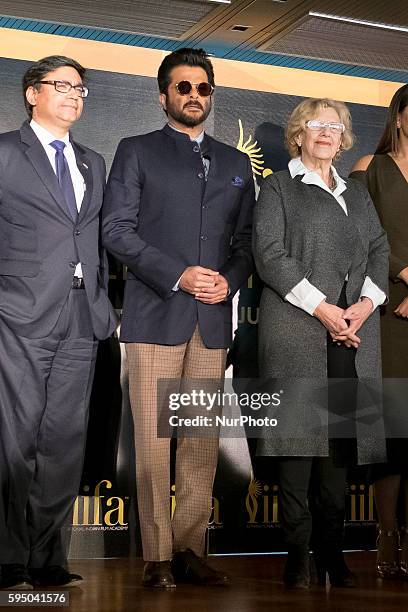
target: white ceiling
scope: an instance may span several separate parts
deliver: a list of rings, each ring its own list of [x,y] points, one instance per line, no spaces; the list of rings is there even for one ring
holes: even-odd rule
[[[230,5],[212,0],[58,0],[40,0],[33,2],[26,0],[0,0],[0,15],[27,18],[57,23],[88,26],[164,38],[201,46],[222,56],[233,59],[243,59],[245,52],[257,51],[361,65],[387,69],[408,70],[408,0],[231,0]],[[407,28],[406,32],[311,16],[310,12]],[[236,25],[249,27],[244,31],[231,30]]]

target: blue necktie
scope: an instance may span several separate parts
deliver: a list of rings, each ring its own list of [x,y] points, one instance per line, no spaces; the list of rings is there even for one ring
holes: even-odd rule
[[[56,168],[56,173],[60,187],[64,196],[68,209],[69,213],[75,223],[77,221],[78,213],[74,189],[69,168],[68,163],[64,154],[65,143],[59,140],[55,140],[49,144],[56,150],[55,160]]]

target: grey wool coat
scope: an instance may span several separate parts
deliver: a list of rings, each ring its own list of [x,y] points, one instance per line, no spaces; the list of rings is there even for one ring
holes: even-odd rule
[[[260,304],[259,325],[260,375],[264,378],[278,378],[284,393],[279,411],[277,432],[260,442],[260,454],[299,456],[328,455],[327,430],[319,425],[327,416],[321,390],[326,386],[327,372],[327,331],[320,321],[283,299],[304,277],[325,294],[329,303],[337,304],[347,274],[347,304],[357,303],[366,275],[384,292],[388,294],[388,245],[386,236],[366,188],[356,180],[348,179],[346,190],[342,193],[347,207],[347,215],[332,195],[316,185],[302,183],[300,175],[292,179],[288,171],[284,170],[273,174],[264,181],[255,210],[253,245],[255,261],[259,275],[265,284]],[[358,332],[362,342],[357,351],[355,363],[358,379],[378,382],[381,378],[381,366],[379,313],[377,308]],[[369,414],[357,426],[359,463],[366,463],[384,460],[383,430],[382,421]],[[367,389],[358,392],[371,394]]]

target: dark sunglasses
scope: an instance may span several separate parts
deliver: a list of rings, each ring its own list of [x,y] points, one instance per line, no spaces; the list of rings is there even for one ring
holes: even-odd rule
[[[199,95],[203,97],[207,97],[211,95],[214,91],[214,87],[208,82],[194,83],[184,80],[175,85],[176,89],[180,95],[188,95],[192,90],[193,86],[195,86],[196,90]]]

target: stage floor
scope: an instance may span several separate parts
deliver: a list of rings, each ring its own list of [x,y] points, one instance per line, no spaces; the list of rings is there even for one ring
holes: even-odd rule
[[[333,589],[314,586],[308,591],[286,591],[280,581],[285,557],[281,555],[225,557],[211,557],[211,564],[228,572],[232,578],[232,585],[228,588],[207,588],[182,585],[168,591],[144,589],[139,583],[143,562],[139,559],[122,559],[71,561],[70,570],[84,575],[85,581],[81,587],[70,588],[70,612],[126,612],[134,610],[140,612],[245,612],[288,610],[292,612],[348,611],[357,612],[378,611],[387,612],[408,610],[408,582],[398,581],[383,581],[375,577],[375,553],[371,552],[346,553],[346,561],[359,578],[359,587],[352,589]],[[68,608],[53,608],[47,610],[63,610]]]

